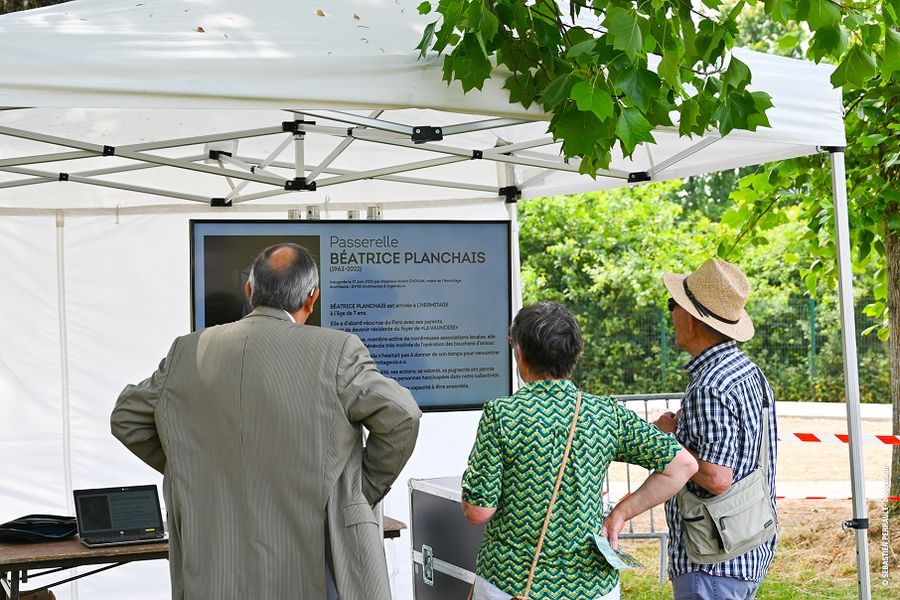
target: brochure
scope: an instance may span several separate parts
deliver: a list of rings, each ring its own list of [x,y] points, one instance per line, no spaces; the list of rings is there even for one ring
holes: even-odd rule
[[[607,538],[601,533],[594,533],[593,535],[596,545],[610,565],[617,570],[633,568],[641,568],[645,566],[632,556],[625,552],[620,550],[613,550]]]

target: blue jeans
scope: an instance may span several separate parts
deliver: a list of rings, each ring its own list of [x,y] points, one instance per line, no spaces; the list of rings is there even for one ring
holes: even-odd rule
[[[760,582],[740,580],[732,577],[716,576],[703,572],[696,571],[685,573],[672,580],[674,600],[754,600]]]

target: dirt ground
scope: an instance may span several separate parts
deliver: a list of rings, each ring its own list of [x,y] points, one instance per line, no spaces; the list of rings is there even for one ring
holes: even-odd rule
[[[801,498],[811,496],[820,496],[831,499],[845,499],[851,496],[850,477],[849,444],[834,442],[811,443],[799,441],[788,433],[847,434],[845,419],[829,418],[779,417],[778,422],[780,440],[778,448],[776,483],[778,495],[788,498]],[[890,465],[892,446],[883,444],[864,444],[863,448],[864,479],[867,483],[867,497],[871,500],[879,500],[884,497],[884,485]],[[614,464],[610,471],[610,479],[613,499],[622,494],[616,494],[631,476],[631,489],[635,489],[646,476],[646,472],[639,468],[626,469],[624,465]],[[890,435],[891,422],[886,420],[865,420],[861,422],[862,434]]]

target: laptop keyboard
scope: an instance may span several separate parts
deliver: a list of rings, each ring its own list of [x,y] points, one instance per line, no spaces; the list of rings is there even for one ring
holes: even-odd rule
[[[151,535],[144,534],[122,535],[103,537],[92,537],[87,539],[86,541],[92,544],[104,544],[123,543],[145,541],[153,541],[165,538],[164,537],[164,532]]]

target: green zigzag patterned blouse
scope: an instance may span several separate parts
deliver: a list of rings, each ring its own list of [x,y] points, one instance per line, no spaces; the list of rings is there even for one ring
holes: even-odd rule
[[[487,527],[477,560],[477,573],[511,595],[523,593],[534,552],[559,469],[576,400],[577,388],[570,380],[544,380],[526,384],[512,396],[499,398],[486,404],[462,482],[463,499],[473,505],[498,508]],[[664,434],[610,397],[583,394],[582,407],[569,457],[530,593],[532,599],[593,599],[614,589],[619,573],[606,562],[592,540],[592,532],[599,531],[603,521],[602,483],[611,461],[629,462],[652,470],[662,470],[681,448],[673,436]]]

